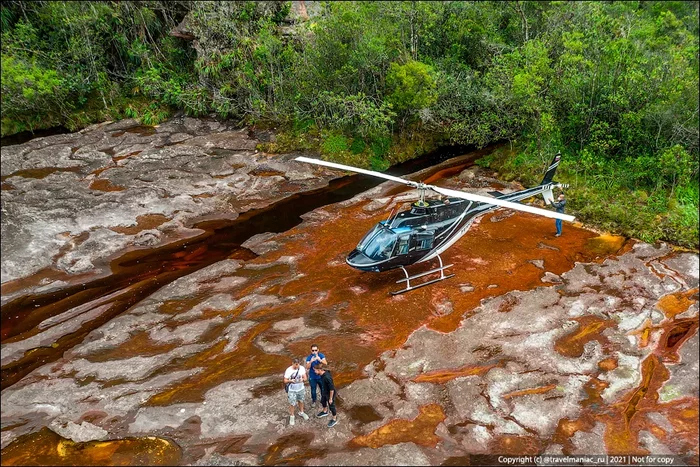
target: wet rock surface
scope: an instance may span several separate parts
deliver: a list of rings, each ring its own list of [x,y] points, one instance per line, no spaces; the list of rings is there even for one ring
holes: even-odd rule
[[[141,290],[140,282],[36,320],[35,326],[2,341],[3,371],[54,345],[67,346],[59,358],[35,369],[2,391],[2,463],[23,463],[37,444],[56,457],[56,446],[74,442],[71,455],[95,455],[118,448],[128,463],[139,463],[145,451],[148,463],[211,465],[305,464],[310,465],[416,465],[463,464],[479,454],[676,454],[698,463],[698,254],[611,237],[567,225],[563,237],[554,238],[553,220],[501,210],[482,218],[446,253],[456,277],[397,297],[390,295],[402,273],[365,274],[347,267],[343,257],[376,222],[415,199],[416,194],[385,183],[343,202],[322,207],[305,214],[303,222],[286,232],[257,234],[242,245],[250,254],[236,254],[156,286],[114,314],[110,307]],[[109,208],[98,222],[107,222],[69,248],[63,242],[57,247],[76,264],[84,258],[77,247],[89,241],[110,243],[122,237],[99,236],[100,228],[129,239],[158,237],[154,242],[169,238],[163,224],[177,222],[176,230],[188,227],[187,217],[215,211],[215,204],[190,205],[198,184],[213,183],[212,170],[233,177],[256,170],[261,184],[303,179],[302,190],[328,181],[305,178],[321,172],[289,167],[287,156],[266,159],[243,147],[247,137],[221,125],[229,151],[244,151],[245,157],[226,153],[226,165],[254,159],[255,167],[226,168],[224,161],[206,161],[206,168],[190,163],[187,181],[178,191],[189,194],[182,211],[137,211],[127,194],[145,188],[117,170],[110,183],[127,189],[102,194],[123,193],[133,219],[119,210],[110,224]],[[338,390],[338,425],[328,429],[327,418],[313,418],[290,426],[281,375],[293,356],[304,356],[315,342],[327,356]],[[86,132],[100,148],[104,138],[123,138],[127,145],[148,145],[141,138],[152,138],[167,149],[201,138],[181,151],[195,153],[207,147],[211,122],[186,119],[146,136],[128,132],[128,123],[115,124],[99,138]],[[433,174],[430,183],[484,193],[498,183],[479,169]],[[168,158],[138,158],[146,149],[136,157],[143,177],[153,173],[170,197],[160,198],[155,207],[178,198],[167,185]],[[220,189],[238,200],[227,204],[234,216],[240,199],[252,206],[260,201],[252,182]],[[149,225],[123,233],[109,229],[134,227],[138,215],[161,214]],[[84,335],[71,333],[103,316],[109,317]],[[84,189],[72,172],[53,173],[75,183],[77,193]],[[274,199],[281,188],[263,188]],[[22,170],[22,161],[15,161],[9,170]],[[120,155],[139,149],[116,147]],[[56,150],[54,164],[66,164]],[[500,184],[499,191],[518,188]]]
[[[201,230],[192,228],[195,223],[210,216],[219,219],[234,219],[242,212],[269,204],[290,194],[324,186],[329,180],[309,165],[289,162],[292,157],[270,157],[256,151],[257,140],[248,136],[248,130],[238,130],[225,123],[182,117],[155,127],[140,126],[133,120],[95,125],[78,133],[49,136],[2,148],[2,261],[3,305],[17,296],[21,287],[23,293],[44,291],[52,286],[60,288],[59,278],[83,273],[104,274],[109,256],[136,248],[151,247],[200,234]],[[8,283],[40,272],[52,271],[31,289],[18,284],[8,287]]]

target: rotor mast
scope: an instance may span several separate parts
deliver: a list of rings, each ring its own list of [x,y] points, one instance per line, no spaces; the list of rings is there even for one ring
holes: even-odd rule
[[[419,190],[419,200],[414,203],[414,207],[424,208],[428,206],[428,204],[425,200],[425,192],[428,188],[423,182],[419,183],[417,187]]]

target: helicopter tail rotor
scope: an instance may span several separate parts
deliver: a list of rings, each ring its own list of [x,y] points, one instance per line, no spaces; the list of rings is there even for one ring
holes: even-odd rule
[[[570,186],[567,184],[553,184],[546,186],[542,193],[545,203],[549,205],[554,203],[554,199],[553,190],[555,188],[565,189]]]

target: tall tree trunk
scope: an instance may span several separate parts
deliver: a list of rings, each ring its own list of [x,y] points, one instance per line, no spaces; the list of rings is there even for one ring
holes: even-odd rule
[[[527,19],[523,9],[521,1],[515,1],[515,8],[517,12],[521,18],[521,25],[523,32],[524,36],[524,40],[526,43],[529,39],[529,27]]]
[[[410,43],[411,55],[413,60],[417,60],[417,40],[415,27],[416,11],[416,1],[411,2],[410,25],[411,30]]]

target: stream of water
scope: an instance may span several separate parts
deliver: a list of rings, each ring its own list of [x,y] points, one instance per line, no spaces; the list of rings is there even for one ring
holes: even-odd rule
[[[62,337],[53,346],[37,348],[21,359],[1,368],[1,389],[11,386],[37,367],[57,359],[67,350],[81,342],[88,333],[117,316],[170,282],[226,258],[251,259],[256,255],[240,245],[256,234],[268,232],[277,233],[287,231],[302,222],[302,215],[323,206],[343,201],[380,184],[385,180],[363,175],[352,175],[335,179],[325,188],[308,192],[296,194],[262,209],[256,209],[243,213],[233,221],[206,221],[193,226],[206,231],[202,235],[148,250],[132,251],[111,262],[112,275],[42,295],[28,295],[17,298],[2,307],[2,342],[12,342],[47,319],[79,306],[109,295],[117,295],[109,311],[84,326],[78,331]],[[386,172],[397,177],[421,171],[424,180],[436,176],[428,168],[439,166],[439,171],[459,171],[494,148],[490,147],[477,151],[459,145],[440,149],[424,156],[393,167]],[[129,289],[120,295],[119,291]]]

